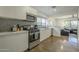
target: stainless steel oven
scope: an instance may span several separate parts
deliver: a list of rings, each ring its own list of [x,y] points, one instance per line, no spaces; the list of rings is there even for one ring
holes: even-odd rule
[[[34,32],[29,32],[29,41],[32,42],[37,40],[40,39],[40,32],[38,31]]]
[[[28,32],[28,49],[30,49],[34,47],[40,43],[40,31],[37,26],[35,26],[31,28],[31,25],[30,27],[28,26],[23,26],[23,30],[27,30]]]
[[[29,49],[33,48],[34,47],[40,43],[40,31],[39,30],[35,30],[30,32],[29,30]]]

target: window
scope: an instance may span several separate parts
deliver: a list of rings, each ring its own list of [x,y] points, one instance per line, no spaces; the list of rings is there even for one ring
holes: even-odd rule
[[[48,19],[39,17],[37,17],[37,23],[38,27],[43,27],[44,28],[48,27]]]
[[[77,21],[75,20],[68,20],[66,21],[65,22],[65,28],[76,29],[77,27]]]
[[[46,20],[46,27],[48,27],[49,23],[48,24],[48,20]]]
[[[70,27],[70,20],[66,20],[65,22],[64,20],[65,26],[64,27],[69,29]]]
[[[40,26],[41,26],[42,22],[42,19],[41,18],[37,18],[37,25]]]
[[[71,21],[71,28],[73,29],[77,29],[77,21]]]
[[[46,19],[43,19],[42,17],[42,27],[46,27]]]

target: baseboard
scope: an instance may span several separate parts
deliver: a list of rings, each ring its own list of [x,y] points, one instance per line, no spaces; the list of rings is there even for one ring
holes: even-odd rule
[[[47,39],[51,37],[50,35],[49,37],[39,42],[41,43]]]

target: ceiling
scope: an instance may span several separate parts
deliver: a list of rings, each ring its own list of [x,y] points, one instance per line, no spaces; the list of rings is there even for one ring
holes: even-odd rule
[[[56,10],[55,12],[54,8],[51,7],[53,6],[31,6],[36,9],[40,12],[48,16],[57,17],[65,16],[66,15],[70,15],[77,14],[79,6],[56,6]]]

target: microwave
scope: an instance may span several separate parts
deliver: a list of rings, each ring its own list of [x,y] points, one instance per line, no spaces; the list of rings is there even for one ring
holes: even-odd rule
[[[30,21],[36,21],[36,16],[31,15],[27,14],[26,17],[27,20]]]

